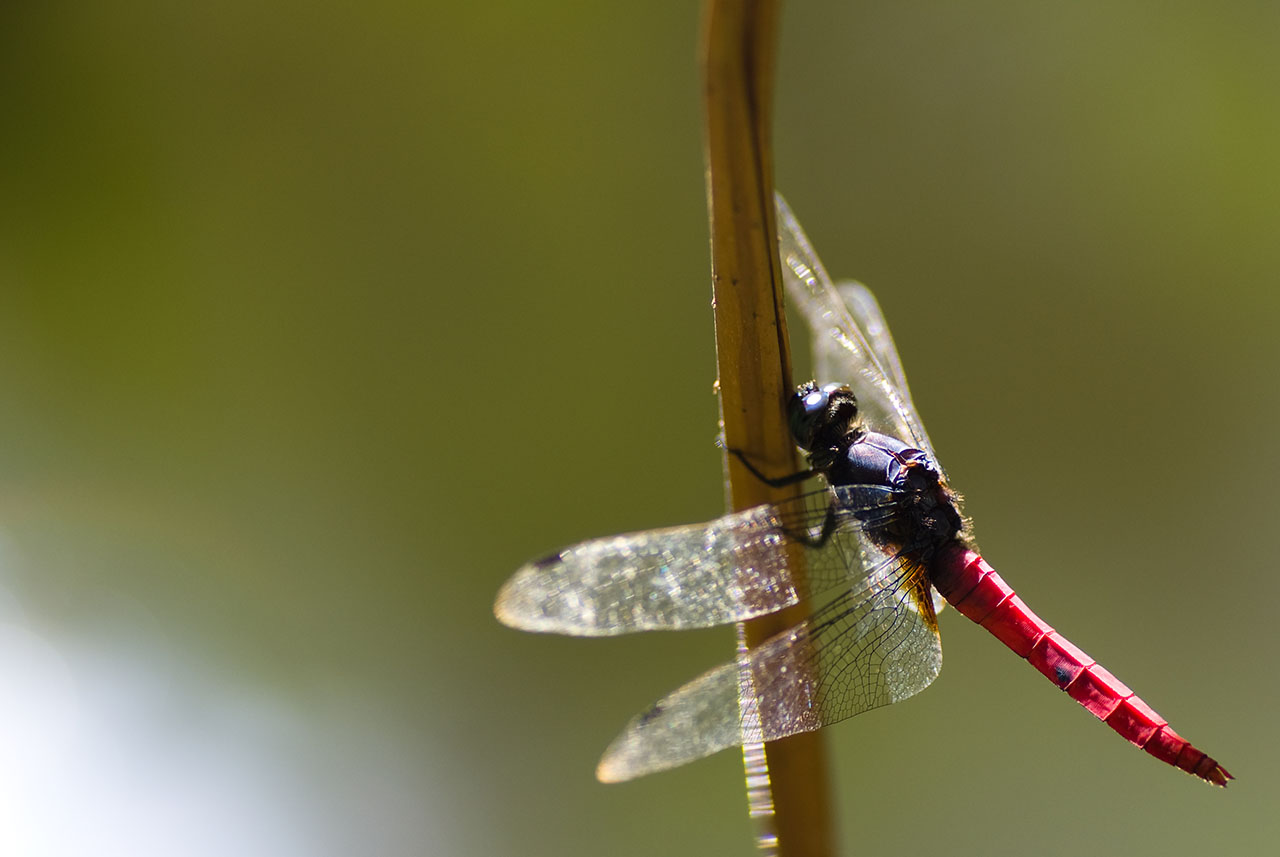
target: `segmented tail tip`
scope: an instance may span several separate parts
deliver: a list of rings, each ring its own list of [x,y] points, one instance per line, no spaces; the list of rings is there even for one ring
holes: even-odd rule
[[[1204,762],[1192,773],[1209,783],[1213,785],[1226,788],[1227,782],[1235,778],[1228,771],[1215,761],[1205,756]],[[1204,770],[1200,770],[1203,766]]]

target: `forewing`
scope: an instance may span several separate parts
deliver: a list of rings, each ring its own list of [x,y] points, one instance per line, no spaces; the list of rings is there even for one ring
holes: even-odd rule
[[[862,332],[873,355],[903,398],[906,405],[914,411],[904,370],[883,313],[870,289],[858,281],[842,281],[836,284],[836,290],[856,325]],[[839,363],[844,353],[843,349],[824,351],[823,356],[832,363],[827,368],[833,371],[843,368]]]
[[[860,547],[869,537],[865,531],[898,512],[892,490],[873,486],[855,486],[839,495],[825,489],[776,506],[762,505],[703,524],[651,530],[583,542],[544,559],[526,564],[501,588],[494,612],[502,623],[523,630],[585,636],[607,636],[647,630],[675,630],[712,626],[750,619],[798,603],[802,596],[794,577],[787,543],[793,535],[815,536],[821,530],[834,500],[835,525],[843,532],[823,551],[808,551],[808,592],[815,594],[860,581],[883,561],[880,555]]]
[[[816,368],[822,382],[838,381],[849,384],[857,398],[862,419],[872,429],[900,439],[924,451],[937,465],[937,458],[910,397],[901,364],[879,307],[865,286],[846,287],[844,294],[836,289],[795,216],[780,195],[776,196],[781,262],[787,294],[798,307],[811,327]]]
[[[524,565],[500,590],[494,612],[502,623],[524,630],[586,636],[605,636],[648,630],[704,627],[738,621],[772,612],[798,602],[777,518],[771,506],[759,506],[703,524],[652,530],[586,541],[547,558]]]
[[[941,648],[924,569],[907,558],[886,556],[876,573],[822,606],[804,622],[744,653],[736,662],[725,664],[690,682],[632,720],[605,752],[596,773],[601,780],[614,783],[680,765],[743,742],[770,741],[829,725],[852,716],[914,695],[929,685],[941,669]]]

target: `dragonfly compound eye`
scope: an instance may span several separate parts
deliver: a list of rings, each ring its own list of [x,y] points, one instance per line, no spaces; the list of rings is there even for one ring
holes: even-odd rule
[[[812,451],[820,435],[834,428],[841,433],[857,413],[856,400],[849,388],[838,384],[830,384],[820,387],[815,382],[811,381],[799,386],[789,402],[788,411],[791,431],[799,446],[808,451]]]

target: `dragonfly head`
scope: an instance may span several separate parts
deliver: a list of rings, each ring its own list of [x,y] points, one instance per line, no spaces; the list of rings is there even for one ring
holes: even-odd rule
[[[835,445],[847,434],[858,415],[857,400],[848,386],[837,384],[830,384],[819,387],[815,381],[809,381],[799,386],[788,403],[788,414],[791,431],[798,445],[807,452],[813,453]]]

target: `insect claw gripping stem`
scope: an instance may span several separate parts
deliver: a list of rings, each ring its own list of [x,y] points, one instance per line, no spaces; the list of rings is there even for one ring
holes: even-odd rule
[[[822,528],[817,536],[812,536],[805,532],[793,532],[790,528],[782,527],[782,532],[790,539],[809,548],[819,548],[824,546],[829,540],[837,528],[837,515],[835,503],[828,505]]]
[[[726,448],[727,452],[735,456],[752,475],[760,481],[772,487],[778,488],[784,487],[802,482],[817,475],[821,472],[812,469],[801,471],[781,477],[773,478],[766,476],[751,463],[742,451],[734,448]]]
[[[732,454],[760,481],[775,488],[784,487],[801,482],[819,475],[822,471],[810,469],[776,478],[767,477],[752,464],[741,450],[726,447],[728,452]],[[822,529],[817,536],[812,536],[805,532],[795,532],[785,526],[781,531],[790,539],[807,547],[818,548],[824,546],[836,530],[837,524],[836,509],[834,505],[828,505]]]

